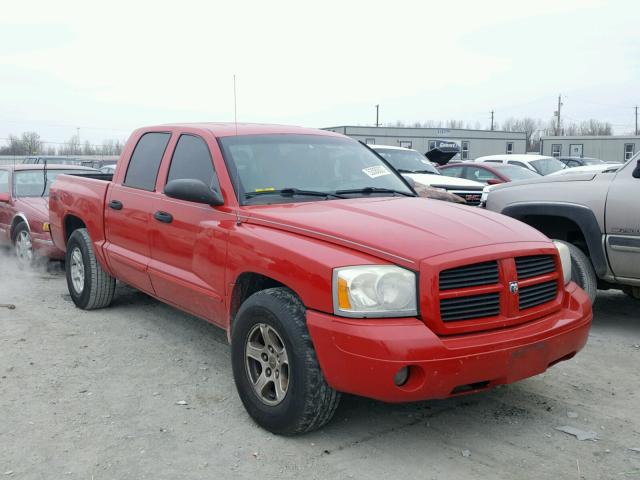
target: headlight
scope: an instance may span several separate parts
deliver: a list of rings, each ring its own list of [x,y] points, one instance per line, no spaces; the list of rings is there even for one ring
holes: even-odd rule
[[[572,273],[571,260],[571,256],[570,251],[567,245],[562,242],[554,241],[555,246],[558,250],[561,261],[564,278],[564,285],[568,284],[571,279]]]
[[[393,265],[371,266],[361,266],[345,267],[334,269],[333,278],[333,301],[335,314],[340,316],[361,318],[374,317],[400,317],[417,315],[416,288],[416,277],[414,272]]]

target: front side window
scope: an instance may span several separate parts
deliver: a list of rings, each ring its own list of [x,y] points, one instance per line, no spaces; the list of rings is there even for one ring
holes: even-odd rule
[[[506,154],[513,154],[514,147],[514,143],[512,142],[507,142],[506,145]]]
[[[400,195],[415,196],[411,190],[397,173],[366,147],[353,139],[319,135],[282,134],[278,135],[242,135],[219,138],[219,142],[242,204],[294,202],[356,196],[383,195],[387,196]]]
[[[170,137],[170,133],[164,132],[151,132],[143,135],[139,140],[130,159],[128,167],[123,185],[134,188],[150,191],[154,190],[159,167]]]
[[[453,177],[462,177],[462,173],[464,168],[463,166],[454,166],[456,167],[444,168],[440,171],[442,175]]]
[[[9,172],[6,170],[0,170],[0,193],[9,193],[10,189],[9,188]]]
[[[552,147],[551,154],[553,157],[557,157],[561,156],[562,149],[562,145],[560,144],[552,144]]]
[[[629,143],[624,145],[624,160],[627,161],[632,158],[634,154],[635,144]]]
[[[195,179],[200,180],[213,189],[219,192],[220,191],[218,182],[213,165],[211,155],[208,147],[205,141],[201,138],[193,135],[183,134],[180,137],[175,148],[172,158],[167,179],[167,183],[173,180],[182,179]]]
[[[50,169],[46,170],[46,179],[44,169],[38,170],[15,171],[13,177],[14,197],[47,197],[49,194],[49,187],[58,175],[63,174],[73,174],[96,173],[96,170],[83,170],[79,169],[65,170],[60,170]]]
[[[522,162],[518,161],[511,161],[511,160],[507,162],[508,164],[513,165],[520,166],[518,167],[528,168],[527,165]]]
[[[468,166],[467,169],[466,178],[472,180],[483,183],[487,183],[490,180],[498,180],[499,178],[494,174],[488,170],[483,168],[475,167]]]

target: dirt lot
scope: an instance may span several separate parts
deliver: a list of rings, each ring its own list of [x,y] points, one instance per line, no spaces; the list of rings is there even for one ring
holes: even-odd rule
[[[256,427],[246,414],[234,389],[225,334],[217,328],[122,286],[112,308],[89,313],[73,308],[62,271],[17,272],[11,259],[3,256],[0,260],[0,303],[15,303],[16,310],[0,309],[0,478],[42,479],[319,478],[522,479],[526,478],[591,479],[640,478],[640,305],[622,294],[601,292],[588,345],[574,360],[556,366],[543,375],[489,392],[455,399],[404,405],[389,405],[354,397],[345,397],[332,423],[321,431],[295,438],[276,437]],[[569,426],[598,433],[598,441],[580,441],[554,427]]]

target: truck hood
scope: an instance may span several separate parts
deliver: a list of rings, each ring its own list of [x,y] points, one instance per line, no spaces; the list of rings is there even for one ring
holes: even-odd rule
[[[410,178],[417,183],[429,186],[442,187],[478,187],[483,188],[485,185],[479,182],[471,180],[434,174],[403,174],[404,177]]]
[[[246,222],[287,231],[340,245],[415,268],[420,261],[426,258],[465,249],[501,243],[532,241],[550,242],[545,236],[528,226],[511,218],[478,208],[420,198],[377,197],[342,200],[333,200],[244,207],[242,212],[248,215]]]
[[[510,182],[489,186],[488,191],[491,192],[502,190],[509,188],[517,188],[523,185],[540,184],[564,182],[577,182],[575,181],[583,182],[592,181],[598,174],[591,172],[578,172],[569,174],[540,176],[542,177],[532,179]],[[613,178],[614,173],[599,174],[602,175],[609,175]]]

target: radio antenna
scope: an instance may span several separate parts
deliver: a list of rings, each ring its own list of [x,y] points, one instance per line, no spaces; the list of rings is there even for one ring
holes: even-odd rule
[[[233,82],[234,102],[234,117],[235,129],[236,137],[238,132],[237,123],[237,103],[236,82],[236,76],[234,73],[233,78]]]
[[[240,211],[239,210],[241,200],[240,181],[237,165],[233,161],[234,165],[234,171],[233,173],[235,177],[235,188],[238,201],[238,207],[236,211],[236,225],[239,226],[241,225]],[[233,83],[234,105],[234,117],[235,131],[236,137],[238,134],[237,111],[237,101],[236,80],[236,76],[234,73],[233,78]]]

